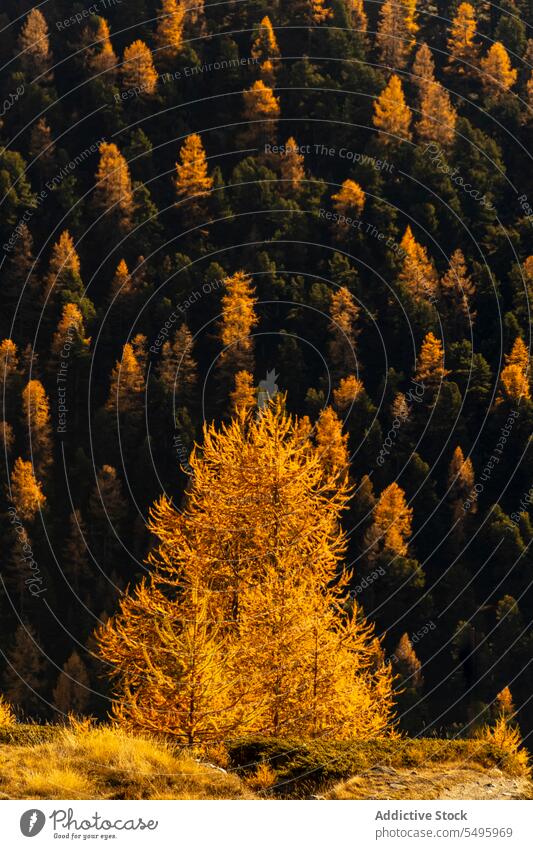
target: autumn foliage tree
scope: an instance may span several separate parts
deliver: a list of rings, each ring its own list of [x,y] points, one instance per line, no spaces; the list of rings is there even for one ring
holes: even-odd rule
[[[416,380],[430,390],[436,389],[449,372],[444,366],[444,351],[442,343],[431,331],[425,337],[423,341],[417,363],[416,374]]]
[[[495,103],[501,101],[504,96],[515,83],[517,78],[518,72],[512,67],[509,55],[503,44],[499,42],[495,42],[491,46],[486,56],[481,59],[480,66],[483,87],[487,103]]]
[[[176,56],[182,48],[183,42],[183,33],[185,18],[185,6],[176,0],[163,0],[158,15],[158,19],[156,33],[156,42],[160,52],[169,56]]]
[[[283,185],[279,188],[283,194],[297,191],[305,178],[304,160],[304,156],[299,152],[299,148],[294,137],[290,137],[285,144],[283,153],[280,157],[280,174]]]
[[[463,2],[459,6],[451,24],[447,43],[448,57],[448,68],[454,70],[460,74],[472,73],[477,57],[478,48],[474,40],[477,29],[477,22],[474,8],[469,2]]]
[[[105,18],[98,16],[97,20],[95,36],[95,43],[90,52],[89,65],[94,74],[106,74],[106,79],[109,79],[110,72],[114,77],[114,71],[119,63],[111,41],[109,24]]]
[[[44,279],[44,299],[59,303],[66,298],[70,298],[74,295],[80,295],[83,290],[83,286],[80,274],[81,265],[79,256],[75,247],[74,241],[68,230],[64,230],[61,234],[59,240],[53,246],[47,273]]]
[[[400,70],[405,67],[410,52],[415,42],[414,36],[418,30],[418,26],[416,22],[416,0],[408,0],[400,3],[396,0],[385,0],[380,7],[378,28],[376,39],[380,59],[388,68]]]
[[[231,732],[253,731],[270,735],[295,734],[309,737],[334,731],[336,738],[375,736],[385,731],[391,717],[391,675],[378,645],[359,611],[350,616],[343,612],[344,581],[337,579],[346,544],[338,522],[349,497],[348,483],[326,471],[320,454],[279,401],[264,408],[259,416],[242,417],[221,428],[205,427],[203,445],[189,458],[193,471],[185,508],[178,512],[164,496],[152,509],[150,527],[160,543],[150,556],[150,576],[122,599],[119,612],[98,633],[101,656],[112,666],[116,687],[115,713],[121,721],[141,729],[165,731],[188,743],[223,739]]]
[[[404,258],[399,279],[413,295],[417,299],[422,298],[430,300],[434,298],[437,292],[438,278],[433,262],[428,256],[427,251],[415,238],[409,225],[408,225],[400,244]]]
[[[252,331],[258,322],[255,307],[257,301],[252,283],[251,277],[243,271],[239,271],[225,280],[225,292],[222,298],[222,316],[220,326],[220,338],[223,348],[218,365],[223,381],[226,375],[234,375],[239,371],[253,372],[254,358],[253,359],[254,345]]]
[[[175,189],[179,201],[186,203],[187,211],[190,215],[191,210],[197,214],[202,210],[202,200],[208,197],[213,186],[213,178],[209,175],[206,155],[200,135],[195,133],[188,136],[185,140],[180,151],[179,160],[176,164]]]
[[[48,25],[44,16],[39,8],[33,8],[28,14],[20,34],[18,42],[19,57],[23,69],[31,82],[42,76],[46,79],[50,76],[50,70],[52,63]]]
[[[143,41],[138,39],[125,49],[122,68],[122,83],[125,89],[130,89],[139,92],[140,95],[152,95],[155,91],[158,79],[158,75],[154,65],[151,51]]]
[[[46,499],[41,486],[34,473],[32,463],[19,457],[15,462],[13,467],[10,484],[10,499],[19,517],[24,521],[33,522],[40,509],[44,506]]]
[[[530,358],[528,350],[522,338],[517,337],[509,354],[505,356],[505,366],[500,375],[500,390],[499,399],[503,397],[518,403],[521,399],[528,400],[531,398],[530,384],[531,382],[531,375]]]
[[[244,103],[244,118],[250,125],[245,136],[250,142],[257,141],[266,143],[275,137],[280,110],[280,100],[275,97],[272,89],[261,80],[257,80],[251,87],[243,93]]]
[[[383,141],[388,144],[395,144],[401,139],[410,139],[411,111],[406,103],[401,81],[397,75],[393,74],[386,86],[374,103],[373,124],[380,133]]]
[[[419,139],[425,143],[434,142],[445,148],[451,146],[455,139],[455,129],[457,114],[451,103],[450,96],[444,87],[439,82],[429,82],[422,95],[420,108],[421,114],[415,128]]]
[[[28,442],[28,450],[31,455],[36,475],[40,478],[44,477],[53,461],[52,452],[52,442],[50,412],[49,402],[44,388],[41,382],[37,380],[32,380],[27,383],[22,393],[23,423],[26,430]]]
[[[397,483],[393,481],[381,494],[374,508],[372,525],[367,535],[367,543],[374,551],[383,550],[394,555],[405,556],[408,550],[408,545],[411,532],[413,510],[407,504],[404,492]]]
[[[127,162],[115,144],[103,142],[99,147],[100,158],[96,176],[96,184],[94,192],[94,203],[98,211],[108,213],[112,221],[116,220],[122,229],[126,229],[130,223],[134,208],[134,201],[131,176]],[[106,227],[110,223],[106,215]]]
[[[357,321],[360,310],[353,296],[346,287],[340,287],[331,294],[330,303],[330,340],[328,350],[332,368],[335,376],[344,377],[346,373],[355,368],[357,364],[355,351],[358,332]]]
[[[254,32],[254,38],[251,51],[251,57],[259,63],[260,73],[261,78],[267,86],[273,86],[276,80],[277,66],[277,61],[280,56],[280,51],[272,25],[269,17],[265,16],[261,21]]]

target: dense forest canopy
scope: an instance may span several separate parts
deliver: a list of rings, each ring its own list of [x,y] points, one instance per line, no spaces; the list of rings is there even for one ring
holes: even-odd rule
[[[310,606],[329,593],[315,634],[338,660],[319,708],[304,691],[315,734],[331,710],[342,736],[362,704],[339,709],[350,659],[346,639],[362,650],[359,697],[381,688],[382,713],[361,724],[362,734],[387,722],[392,672],[400,729],[419,734],[470,734],[512,694],[523,736],[533,732],[531,670],[533,604],[530,307],[533,290],[533,173],[530,158],[533,122],[533,33],[526,0],[463,2],[328,0],[231,0],[221,3],[144,0],[80,2],[4,0],[0,14],[1,101],[0,106],[0,356],[2,387],[0,690],[22,716],[54,720],[70,712],[107,716],[115,689],[108,672],[127,649],[116,644],[116,610],[131,611],[140,600],[160,614],[161,546],[182,506],[201,496],[226,531],[230,518],[215,501],[232,480],[230,466],[206,482],[214,451],[232,450],[242,477],[252,443],[264,470],[274,467],[272,444],[293,464],[287,444],[300,438],[307,447],[301,467],[312,481],[320,458],[322,482],[290,490],[294,505],[312,516],[317,487],[327,487],[336,520],[325,536],[343,535],[342,551],[322,561],[305,539],[288,558],[296,584],[286,598],[298,609],[303,577],[314,563],[321,576],[307,585]],[[272,658],[248,620],[276,597],[265,570],[263,583],[243,596],[240,657],[269,669]],[[226,706],[228,734],[238,724],[227,689],[210,677],[209,685]],[[133,713],[143,704],[134,674],[119,691]],[[260,435],[272,415],[292,434],[288,443]],[[284,719],[269,705],[264,728],[297,728],[290,710]],[[209,646],[209,603],[189,598]],[[323,624],[335,607],[349,637]],[[255,511],[243,502],[238,516],[241,531]],[[266,698],[250,672],[251,701]],[[156,647],[144,673],[159,675]],[[183,528],[200,533],[186,510]],[[194,591],[192,553],[185,577]],[[198,540],[215,560],[213,540]],[[245,498],[246,489],[235,484],[234,499]],[[295,667],[293,682],[311,673]],[[175,638],[156,629],[162,644]],[[161,678],[158,696],[172,687]]]

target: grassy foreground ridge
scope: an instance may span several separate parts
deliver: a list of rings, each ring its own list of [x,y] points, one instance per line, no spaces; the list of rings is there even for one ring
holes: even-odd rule
[[[488,740],[390,739],[336,742],[243,738],[209,750],[186,750],[164,740],[132,735],[110,726],[74,726],[21,725],[0,730],[0,791],[2,798],[55,799],[204,799],[307,798],[316,795],[332,798],[440,798],[438,780],[430,793],[427,780],[440,774],[501,776],[520,784],[520,793],[529,792],[527,759],[522,752]],[[412,775],[424,778],[419,790],[414,788]],[[376,776],[380,783],[379,795],[373,795]],[[411,775],[408,785],[403,783],[402,773]]]

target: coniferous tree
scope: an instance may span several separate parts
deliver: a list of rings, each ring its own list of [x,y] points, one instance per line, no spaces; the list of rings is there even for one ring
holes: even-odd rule
[[[173,396],[177,402],[191,404],[193,400],[193,393],[198,379],[197,370],[197,364],[193,356],[194,341],[191,333],[185,322],[176,332],[172,341],[168,340],[163,346],[161,359],[157,371],[158,377],[162,382],[167,392]]]
[[[417,381],[429,390],[435,390],[449,373],[449,370],[445,369],[444,364],[444,353],[442,342],[434,336],[433,332],[429,332],[426,336],[422,344],[419,356],[417,361],[416,376]]]
[[[434,71],[435,73],[435,64],[433,58],[432,51],[426,43],[422,43],[416,52],[412,67],[412,72],[414,76],[413,82],[417,86],[420,104],[430,84],[435,82]]]
[[[122,83],[124,88],[128,90],[138,91],[140,96],[145,95],[149,96],[155,93],[158,77],[158,75],[153,63],[152,54],[149,48],[142,40],[138,39],[125,49],[122,67]]]
[[[158,19],[156,33],[156,43],[159,49],[159,52],[171,57],[178,55],[183,46],[183,30],[184,26],[186,9],[182,3],[175,0],[162,0],[161,7],[158,14]]]
[[[268,86],[272,87],[275,83],[278,65],[277,61],[280,56],[280,51],[272,25],[269,17],[265,16],[255,30],[251,51],[251,57],[259,63],[261,80]]]
[[[373,510],[373,520],[372,525],[367,533],[367,545],[375,552],[383,550],[394,555],[406,556],[411,530],[413,510],[407,504],[404,491],[394,481],[381,494]]]
[[[48,271],[44,279],[44,298],[55,304],[60,304],[63,299],[76,295],[80,296],[83,292],[83,285],[80,274],[81,265],[79,256],[76,250],[74,241],[68,230],[64,230],[58,241],[53,247],[49,262]]]
[[[87,670],[77,651],[73,651],[63,666],[63,670],[59,675],[53,693],[54,704],[61,713],[79,715],[85,712],[90,699],[89,678]]]
[[[280,100],[274,96],[273,90],[262,81],[258,80],[247,90],[243,92],[244,104],[244,119],[250,124],[245,137],[252,143],[261,143],[265,144],[275,137],[277,129],[277,124],[280,113]]]
[[[280,176],[283,183],[280,189],[283,194],[294,194],[300,187],[306,176],[304,166],[304,156],[299,153],[299,149],[294,137],[290,137],[287,141],[284,147],[284,151],[280,158]]]
[[[41,382],[37,380],[30,380],[22,392],[22,423],[25,430],[28,443],[28,451],[32,458],[32,463],[36,476],[41,480],[45,478],[53,461],[52,452],[53,447],[50,412],[50,405],[44,388]]]
[[[393,74],[385,88],[374,103],[373,123],[380,133],[383,141],[388,144],[396,143],[400,139],[410,139],[411,110],[406,104],[401,82],[398,76]]]
[[[96,175],[96,184],[94,192],[94,203],[97,210],[101,213],[109,213],[110,218],[118,223],[121,229],[127,229],[131,219],[134,207],[134,201],[130,171],[126,161],[115,144],[102,142],[99,149],[100,159]],[[110,223],[106,214],[106,228]]]
[[[11,475],[10,488],[10,499],[18,514],[21,519],[29,522],[33,522],[37,514],[42,508],[46,501],[41,485],[35,476],[31,462],[22,460],[20,457],[15,461]]]
[[[43,698],[46,691],[46,670],[45,655],[34,630],[28,623],[20,623],[15,631],[14,642],[11,649],[7,655],[7,664],[4,674],[4,682],[3,689],[6,696],[18,710],[29,716],[37,714],[41,716],[45,708]]]
[[[476,314],[472,306],[472,300],[475,293],[475,288],[472,280],[468,273],[463,252],[457,248],[451,256],[448,269],[440,281],[439,291],[443,313],[444,320],[449,333],[456,339],[465,339],[469,334],[475,320]]]
[[[414,37],[419,28],[416,22],[416,0],[410,0],[404,3],[400,3],[395,0],[384,0],[380,7],[378,29],[376,37],[376,41],[381,62],[386,66],[394,70],[402,70],[407,63],[409,54],[415,42]]]
[[[477,29],[477,22],[474,8],[469,2],[463,2],[459,6],[451,24],[447,43],[448,59],[448,68],[453,70],[460,74],[472,74],[477,58],[478,49],[474,40]]]
[[[380,649],[360,614],[347,618],[341,612],[342,586],[332,581],[346,546],[339,528],[339,517],[348,497],[347,483],[326,473],[318,450],[314,451],[279,403],[271,403],[256,417],[240,417],[219,432],[212,426],[205,429],[201,455],[195,450],[190,460],[193,472],[186,508],[178,513],[164,497],[153,507],[150,528],[160,538],[159,548],[151,554],[151,577],[123,599],[120,612],[99,631],[100,653],[116,670],[118,702],[115,711],[120,720],[141,728],[164,730],[187,742],[224,738],[230,730],[253,730],[272,735],[295,733],[310,736],[327,733],[334,726],[337,737],[383,734],[390,717],[391,691],[390,668],[384,664]]]
[[[235,384],[230,396],[232,415],[244,417],[257,405],[257,391],[254,385],[252,374],[245,370],[241,370],[235,374]]]
[[[409,224],[400,243],[404,258],[399,279],[413,295],[417,299],[433,299],[437,293],[438,280],[436,271],[433,263],[428,256],[426,249],[416,241]]]
[[[423,143],[434,142],[445,148],[451,146],[455,139],[455,128],[457,117],[456,112],[452,105],[448,92],[439,82],[428,82],[421,99],[421,115],[415,128],[419,138]]]
[[[94,44],[90,51],[89,66],[91,71],[96,75],[105,74],[106,80],[113,80],[115,75],[118,64],[118,60],[112,45],[109,25],[106,19],[99,15],[96,20],[96,29],[94,39]]]
[[[225,280],[225,293],[222,298],[222,316],[220,328],[220,338],[223,348],[218,365],[223,379],[228,373],[234,375],[239,371],[247,371],[253,374],[254,358],[254,346],[252,332],[258,321],[255,310],[256,299],[251,277],[243,271],[239,271]]]
[[[355,181],[348,179],[343,182],[338,192],[332,195],[335,210],[342,216],[347,216],[350,214],[358,216],[362,213],[365,203],[365,194],[361,187]]]
[[[515,83],[517,79],[517,70],[512,67],[510,58],[504,46],[499,42],[495,42],[490,48],[487,55],[481,59],[480,66],[482,81],[486,102],[491,104],[501,101],[508,91]]]
[[[351,293],[345,287],[341,287],[332,293],[330,303],[330,328],[331,338],[328,350],[335,379],[343,376],[357,365],[356,356],[356,342],[358,333],[357,322],[360,310]]]
[[[20,34],[18,42],[18,54],[21,66],[27,77],[29,82],[33,82],[40,78],[46,81],[51,77],[51,67],[53,63],[52,54],[50,48],[49,32],[46,20],[39,8],[34,8],[28,14]]]
[[[202,200],[210,195],[213,184],[213,178],[209,175],[206,154],[199,134],[192,134],[186,138],[180,151],[180,157],[176,165],[175,189],[178,199],[186,202],[186,214],[199,214],[203,209]]]

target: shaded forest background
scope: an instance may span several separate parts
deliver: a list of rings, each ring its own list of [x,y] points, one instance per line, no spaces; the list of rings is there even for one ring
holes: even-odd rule
[[[152,541],[146,529],[147,510],[163,489],[179,503],[187,484],[187,459],[204,421],[223,420],[231,414],[237,374],[248,371],[255,386],[286,392],[288,410],[316,421],[331,404],[349,436],[350,475],[356,489],[346,521],[353,594],[384,639],[386,654],[409,683],[399,702],[405,729],[413,733],[465,734],[485,720],[498,693],[510,686],[524,736],[533,729],[530,670],[533,560],[529,297],[533,293],[531,129],[533,44],[526,3],[409,3],[307,2],[231,2],[177,12],[175,3],[101,1],[94,16],[80,3],[48,2],[28,16],[33,4],[5,0],[0,15],[1,107],[0,328],[3,391],[0,639],[1,691],[26,716],[49,720],[69,711],[106,715],[109,686],[94,652],[94,627],[115,611],[121,591],[139,579]],[[236,345],[234,357],[223,357],[227,279],[234,306],[241,304],[247,345]],[[406,525],[377,550],[367,541],[382,514]],[[413,513],[382,497],[394,483]],[[239,283],[238,272],[249,275],[251,290]]]

